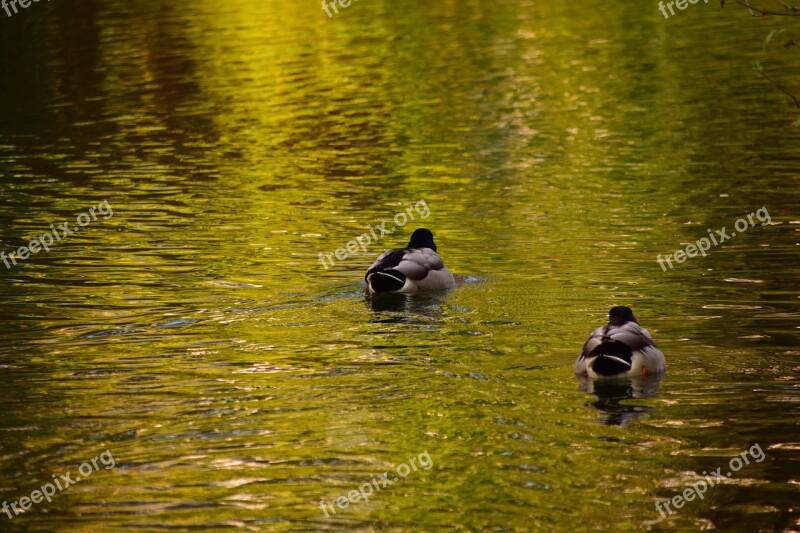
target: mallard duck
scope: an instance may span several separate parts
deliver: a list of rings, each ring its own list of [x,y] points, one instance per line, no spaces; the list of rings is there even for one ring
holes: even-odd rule
[[[631,309],[625,306],[615,306],[609,312],[609,324],[596,329],[586,342],[575,364],[576,374],[594,379],[599,378],[642,378],[650,374],[663,373],[666,369],[666,362],[663,354],[657,347],[648,331],[640,326]]]
[[[441,290],[455,287],[455,280],[453,274],[445,267],[441,257],[437,253],[437,249],[432,232],[424,227],[414,231],[406,249],[392,249],[383,253],[370,268],[366,274],[365,279],[371,293],[393,292],[410,293],[421,291]]]

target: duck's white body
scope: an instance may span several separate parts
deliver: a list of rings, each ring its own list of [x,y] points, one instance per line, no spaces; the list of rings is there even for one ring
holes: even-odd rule
[[[659,350],[648,331],[640,326],[628,308],[622,308],[631,313],[629,321],[622,310],[616,317],[612,308],[611,323],[596,329],[586,342],[575,364],[575,373],[592,379],[623,378],[641,378],[651,374],[662,374],[666,369],[666,361],[663,353]]]
[[[453,274],[445,267],[442,259],[438,254],[433,243],[433,235],[427,230],[422,229],[415,231],[408,248],[389,250],[381,255],[370,268],[364,277],[371,293],[382,292],[412,293],[422,291],[444,290],[455,286],[455,280]],[[430,247],[426,246],[414,247],[414,242],[430,243]]]

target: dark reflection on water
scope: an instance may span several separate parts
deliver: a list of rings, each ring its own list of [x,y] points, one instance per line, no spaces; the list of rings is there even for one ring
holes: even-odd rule
[[[108,199],[115,215],[0,274],[0,500],[11,502],[108,448],[118,463],[9,521],[0,511],[0,530],[39,531],[167,528],[328,529],[355,528],[574,531],[591,524],[622,530],[711,528],[746,531],[797,529],[800,479],[800,328],[798,255],[800,138],[788,100],[751,69],[757,60],[786,87],[799,87],[797,50],[762,46],[768,30],[792,27],[793,20],[753,20],[738,6],[697,5],[671,21],[641,3],[500,1],[357,2],[330,20],[316,4],[281,2],[90,2],[37,2],[0,24],[0,251],[16,250],[50,227]],[[326,271],[317,258],[424,198],[444,261],[464,282],[448,293],[372,299],[363,292],[362,275],[382,250],[408,241],[409,225]],[[612,305],[631,305],[668,356],[669,374],[660,384],[591,385],[577,390],[571,366],[586,336]],[[757,442],[767,457],[662,521],[654,505]],[[427,450],[435,465],[326,520],[318,505]],[[665,273],[656,255],[670,254],[764,205],[773,219]]]
[[[375,295],[367,294],[366,298],[371,310],[376,313],[376,319],[384,321],[382,312],[392,312],[390,321],[395,320],[403,321],[418,316],[430,318],[442,317],[444,313],[443,307],[447,300],[447,296],[451,291],[437,291],[428,293],[408,294],[401,294],[395,293]]]
[[[578,390],[595,395],[597,399],[587,404],[601,412],[607,414],[603,421],[604,424],[623,426],[647,413],[651,412],[654,408],[650,406],[630,404],[624,402],[631,399],[656,398],[659,385],[661,380],[658,376],[649,377],[645,379],[637,379],[614,381],[597,381],[581,376]]]

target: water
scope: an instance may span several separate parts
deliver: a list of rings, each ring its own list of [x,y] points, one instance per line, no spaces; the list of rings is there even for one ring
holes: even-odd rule
[[[795,51],[761,44],[772,28],[793,28],[791,20],[752,19],[738,6],[695,5],[668,21],[649,3],[420,2],[361,1],[329,19],[317,4],[278,2],[40,2],[1,22],[0,249],[9,252],[106,200],[114,212],[8,270],[0,265],[0,381],[0,498],[11,503],[106,451],[115,459],[13,520],[0,511],[3,531],[209,530],[617,530],[797,531],[800,526],[800,388],[798,284],[798,132],[790,100],[751,69],[757,60],[786,87],[800,87]],[[617,304],[630,305],[666,354],[669,366],[665,381],[598,387],[580,385],[571,367],[586,337]],[[373,301],[365,295],[362,274],[383,249],[403,244],[416,226],[430,227],[460,286],[448,293]],[[764,206],[771,219],[664,273],[656,261]],[[422,200],[431,212],[326,270],[317,259]],[[655,508],[757,444],[765,454],[664,519]],[[414,457],[419,469],[327,518],[321,507],[387,472],[393,475]]]

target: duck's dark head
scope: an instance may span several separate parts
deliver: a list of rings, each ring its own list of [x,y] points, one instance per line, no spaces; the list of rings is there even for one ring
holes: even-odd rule
[[[409,241],[408,248],[413,248],[417,249],[422,248],[429,248],[435,251],[437,250],[434,240],[433,234],[430,230],[423,228],[419,228],[414,231]]]
[[[638,322],[633,313],[632,309],[626,306],[616,306],[611,309],[609,313],[610,325],[619,326],[623,325],[628,322],[633,322],[638,323]]]

